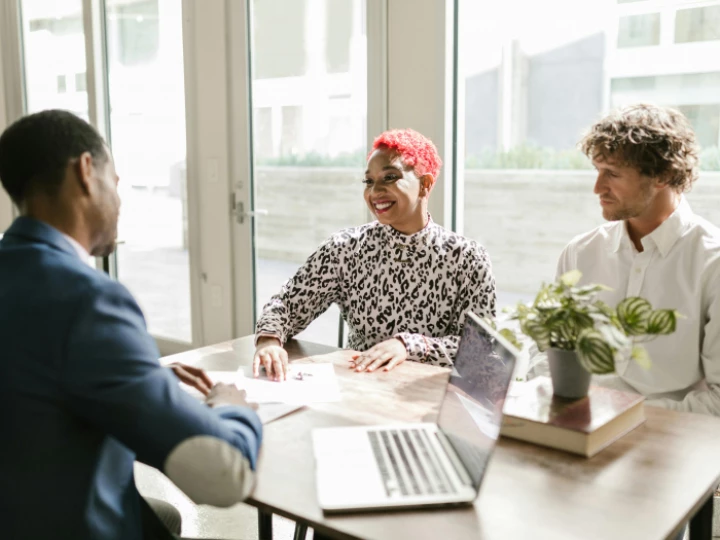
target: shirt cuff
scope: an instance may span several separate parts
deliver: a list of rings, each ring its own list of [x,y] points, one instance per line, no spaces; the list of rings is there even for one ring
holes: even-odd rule
[[[393,337],[400,340],[405,346],[408,356],[407,360],[420,361],[426,357],[428,348],[427,341],[424,335],[405,332],[396,334]]]

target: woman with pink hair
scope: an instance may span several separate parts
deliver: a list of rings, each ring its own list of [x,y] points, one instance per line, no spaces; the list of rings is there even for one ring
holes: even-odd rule
[[[386,131],[376,139],[369,155],[364,180],[366,205],[378,220],[362,226],[342,230],[329,238],[265,306],[256,326],[256,349],[253,366],[256,377],[262,364],[270,378],[283,381],[287,375],[287,354],[282,345],[306,327],[333,303],[337,303],[349,328],[348,346],[358,352],[349,365],[354,370],[371,372],[382,367],[387,371],[407,360],[450,366],[454,360],[466,313],[471,310],[482,317],[493,317],[495,313],[495,285],[487,252],[475,242],[435,224],[428,213],[428,200],[440,170],[441,161],[433,142],[411,129]]]

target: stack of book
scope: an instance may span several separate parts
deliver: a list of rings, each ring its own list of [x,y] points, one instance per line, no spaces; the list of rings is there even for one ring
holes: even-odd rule
[[[592,385],[587,397],[575,400],[570,400],[554,397],[550,378],[539,377],[529,382],[516,384],[508,395],[504,405],[504,416],[501,435],[591,457],[645,421],[643,405],[644,396]]]

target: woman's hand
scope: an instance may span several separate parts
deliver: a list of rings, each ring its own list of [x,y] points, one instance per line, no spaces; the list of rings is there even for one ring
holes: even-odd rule
[[[265,336],[258,339],[255,353],[253,359],[253,376],[258,378],[261,363],[265,369],[268,379],[278,381],[287,380],[288,364],[288,358],[287,353],[282,346],[280,340],[274,337]]]
[[[350,361],[350,368],[358,372],[366,371],[371,372],[383,366],[385,371],[389,371],[407,359],[407,350],[404,343],[399,339],[393,338],[377,344],[368,350],[353,357]]]
[[[179,363],[173,363],[166,366],[170,368],[180,381],[198,390],[205,396],[209,395],[210,390],[213,386],[213,383],[205,371],[199,368]]]

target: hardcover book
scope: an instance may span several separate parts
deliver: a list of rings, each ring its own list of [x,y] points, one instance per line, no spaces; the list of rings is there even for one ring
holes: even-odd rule
[[[504,404],[504,416],[501,435],[591,457],[645,421],[643,405],[644,397],[640,395],[597,386],[591,386],[587,397],[575,400],[554,397],[550,378],[539,377],[528,382],[514,385]]]

